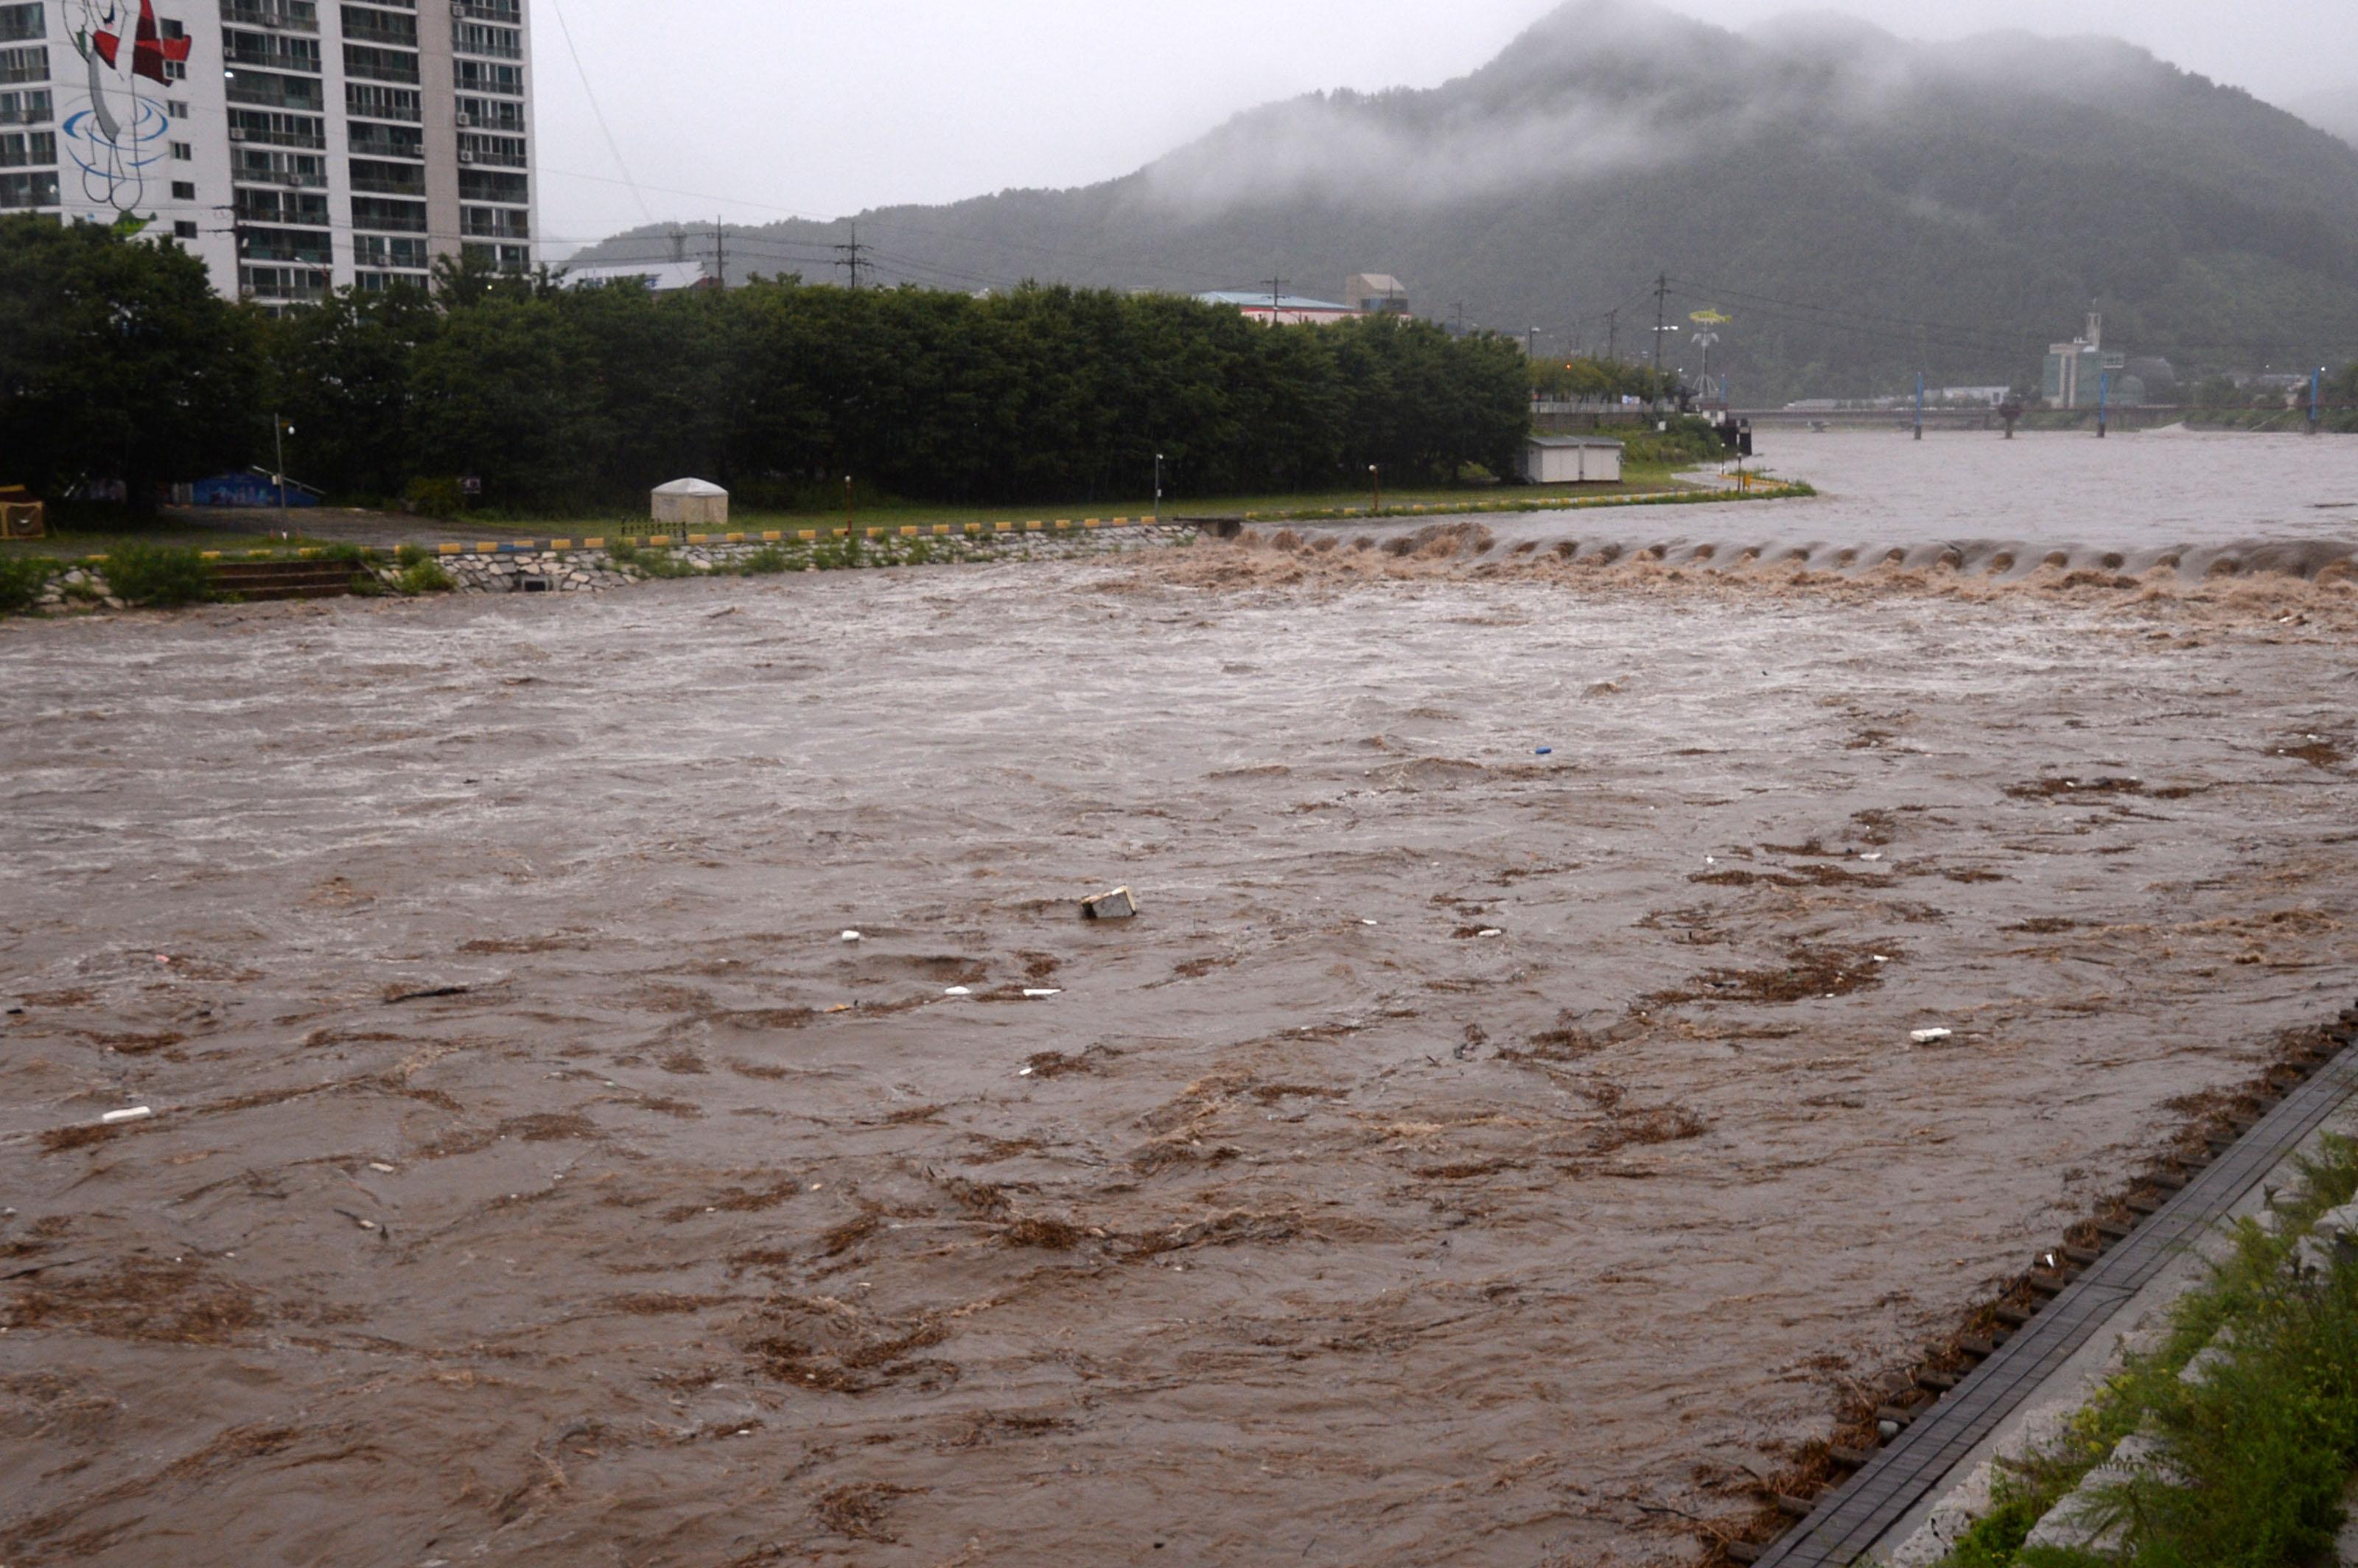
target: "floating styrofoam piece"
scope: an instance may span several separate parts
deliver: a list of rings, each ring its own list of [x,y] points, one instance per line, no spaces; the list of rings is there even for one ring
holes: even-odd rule
[[[1485,928],[1478,932],[1478,937],[1482,939],[1490,939],[1502,937],[1504,934],[1503,930],[1497,928]]]
[[[1095,920],[1130,919],[1138,914],[1137,902],[1128,887],[1120,887],[1082,902],[1084,917]]]
[[[1063,994],[1062,990],[1057,989],[1027,989],[1022,991],[1023,998],[1035,1000],[1052,998]]]
[[[1931,1028],[1914,1031],[1910,1037],[1913,1043],[1919,1044],[1935,1044],[1953,1038],[1953,1032],[1946,1028]]]
[[[862,940],[862,934],[857,930],[847,929],[840,934],[840,940],[844,943],[850,944],[857,943]]]
[[[956,986],[946,989],[945,995],[953,998],[971,996],[971,988],[961,986]]]
[[[118,1125],[150,1119],[155,1114],[151,1108],[138,1107],[104,1113],[101,1119],[103,1125]]]

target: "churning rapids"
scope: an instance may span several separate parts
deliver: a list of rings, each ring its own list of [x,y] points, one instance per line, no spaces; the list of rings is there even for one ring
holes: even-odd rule
[[[1996,573],[1911,559],[1827,573],[1768,552],[1740,572],[1585,548],[1595,514],[1452,529],[1314,532],[1073,562],[654,584],[612,595],[271,606],[0,626],[0,1562],[33,1564],[1632,1564],[1692,1561],[1696,1520],[1743,1513],[1779,1450],[1824,1434],[1845,1392],[1949,1326],[2199,1101],[2358,990],[2358,587],[2348,571],[2137,568],[2138,552],[2267,541],[2347,551],[2358,442],[1884,440],[1795,438],[1788,461],[1830,500],[1628,517],[1865,546],[1971,538],[2124,555]],[[2121,492],[2137,449],[2174,454],[2166,519]],[[1137,922],[1082,924],[1075,899],[1120,882],[1138,891]]]

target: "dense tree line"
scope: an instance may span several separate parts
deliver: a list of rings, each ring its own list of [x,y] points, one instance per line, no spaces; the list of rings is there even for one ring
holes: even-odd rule
[[[1152,486],[1157,452],[1175,495],[1357,486],[1372,464],[1400,481],[1446,479],[1475,464],[1500,471],[1514,460],[1527,424],[1527,365],[1514,343],[1378,317],[1318,329],[1256,327],[1235,311],[1174,297],[1029,287],[983,297],[913,287],[857,291],[779,279],[658,296],[628,285],[582,289],[446,264],[430,291],[350,292],[275,320],[212,297],[193,257],[102,229],[21,220],[0,223],[0,448],[19,480],[53,491],[83,478],[124,479],[136,488],[269,460],[272,412],[290,424],[287,470],[346,501],[397,496],[422,480],[481,479],[484,505],[525,511],[633,502],[653,484],[687,474],[713,478],[757,502],[840,491],[843,478],[908,498],[984,504],[1138,498]]]

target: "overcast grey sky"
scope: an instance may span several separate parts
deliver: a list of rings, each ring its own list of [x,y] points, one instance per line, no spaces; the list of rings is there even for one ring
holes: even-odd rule
[[[945,201],[1013,187],[1073,186],[1125,174],[1247,106],[1317,89],[1431,86],[1479,66],[1553,5],[1551,0],[706,0],[699,5],[647,5],[644,0],[533,0],[543,228],[554,254],[653,217],[761,222],[791,213],[826,217],[892,203]],[[1844,10],[1906,36],[1942,38],[2002,27],[2125,38],[2183,67],[2278,102],[2358,84],[2358,4],[2351,0],[1670,0],[1671,9],[1733,27],[1795,11]],[[590,106],[593,92],[644,203],[624,183]]]

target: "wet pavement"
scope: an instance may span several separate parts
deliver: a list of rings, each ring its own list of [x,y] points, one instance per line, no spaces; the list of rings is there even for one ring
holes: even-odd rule
[[[2212,1091],[2352,991],[2358,859],[2348,582],[2046,572],[2023,584],[1903,569],[1813,579],[1513,551],[1506,534],[1325,551],[1208,544],[1144,558],[650,585],[612,596],[259,606],[1,627],[0,1005],[0,1561],[40,1563],[1641,1563],[1692,1561],[1696,1519],[1746,1512],[1778,1446],[1823,1435],[1846,1391],[1948,1325]],[[1077,897],[1131,886],[1138,921],[1084,924]]]

